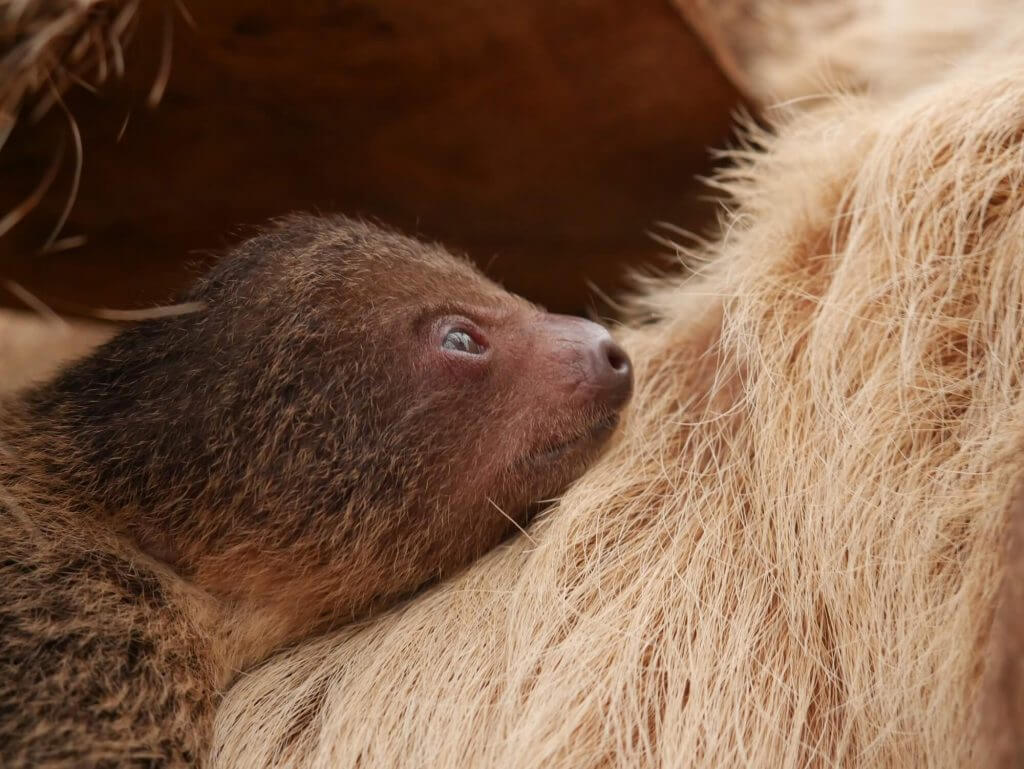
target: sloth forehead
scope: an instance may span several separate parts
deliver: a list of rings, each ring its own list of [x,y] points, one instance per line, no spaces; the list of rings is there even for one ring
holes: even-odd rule
[[[364,311],[374,315],[375,310],[391,312],[405,311],[416,313],[426,308],[446,309],[456,313],[474,309],[478,315],[503,316],[531,306],[527,301],[508,292],[485,276],[473,265],[444,252],[436,253],[425,250],[417,253],[386,253],[352,259],[343,258],[337,273],[321,283],[322,289],[332,295],[332,302],[341,302],[345,312]]]

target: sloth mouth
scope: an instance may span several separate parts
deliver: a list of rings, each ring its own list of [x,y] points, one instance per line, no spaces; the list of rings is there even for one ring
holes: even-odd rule
[[[600,418],[589,424],[585,430],[568,439],[546,446],[531,457],[533,462],[542,464],[556,461],[569,454],[579,449],[602,443],[610,436],[619,423],[619,413],[613,413]]]

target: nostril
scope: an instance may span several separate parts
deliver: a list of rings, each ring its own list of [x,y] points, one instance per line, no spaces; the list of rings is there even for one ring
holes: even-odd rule
[[[619,345],[614,342],[609,340],[604,343],[604,354],[612,370],[618,373],[625,373],[629,371],[630,367],[630,361],[626,353]]]
[[[601,342],[600,351],[603,357],[607,362],[612,372],[616,374],[625,374],[629,372],[631,366],[629,357],[621,347],[611,339],[606,339]]]
[[[632,391],[633,379],[632,364],[626,352],[609,337],[601,341],[598,349],[599,355],[597,364],[599,368],[597,379],[604,391],[603,398],[607,405],[617,408],[626,402],[630,397]]]

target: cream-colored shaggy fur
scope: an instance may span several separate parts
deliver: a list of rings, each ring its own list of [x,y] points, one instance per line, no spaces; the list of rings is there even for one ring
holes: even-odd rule
[[[939,81],[892,99],[847,96],[788,120],[776,137],[758,136],[719,179],[734,201],[721,241],[696,255],[703,264],[696,279],[653,287],[635,305],[624,339],[637,365],[637,395],[624,432],[609,454],[529,533],[439,588],[378,621],[293,651],[241,680],[221,707],[215,766],[651,767],[960,767],[984,764],[974,711],[1000,579],[1006,502],[1019,469],[1024,402],[1024,57],[1001,54],[952,67]]]
[[[876,96],[900,94],[941,77],[951,66],[956,66],[967,52],[983,50],[990,56],[995,50],[1018,51],[1019,25],[1015,21],[1024,10],[1023,0],[674,0],[678,5],[695,8],[710,31],[710,42],[723,60],[731,63],[730,73],[753,100],[764,105],[828,93],[838,88],[862,90]]]
[[[94,347],[111,337],[113,330],[109,325],[84,321],[61,321],[22,311],[0,310],[0,394],[14,391],[32,382],[43,381],[53,374],[62,363],[85,354]]]

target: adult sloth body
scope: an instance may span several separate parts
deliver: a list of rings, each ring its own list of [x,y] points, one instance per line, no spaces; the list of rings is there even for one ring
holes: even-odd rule
[[[0,761],[5,767],[196,766],[204,761],[214,700],[232,675],[282,644],[380,608],[428,581],[451,572],[499,542],[537,500],[557,493],[589,463],[614,427],[633,385],[629,360],[604,329],[586,321],[547,314],[505,292],[444,250],[349,220],[296,217],[239,247],[185,298],[200,306],[194,313],[147,322],[124,332],[47,384],[28,391],[6,406],[0,458]]]
[[[720,240],[700,255],[700,276],[652,286],[634,307],[638,321],[623,337],[637,364],[636,401],[620,442],[572,488],[528,541],[494,552],[452,582],[365,626],[287,653],[237,684],[219,714],[219,767],[405,767],[411,758],[431,766],[588,769],[670,767],[986,767],[974,710],[989,655],[987,646],[1000,576],[1007,496],[1019,471],[1024,420],[1024,91],[1021,56],[1001,51],[944,72],[943,81],[893,98],[843,96],[781,121],[777,136],[759,136],[722,177],[734,209]]]

